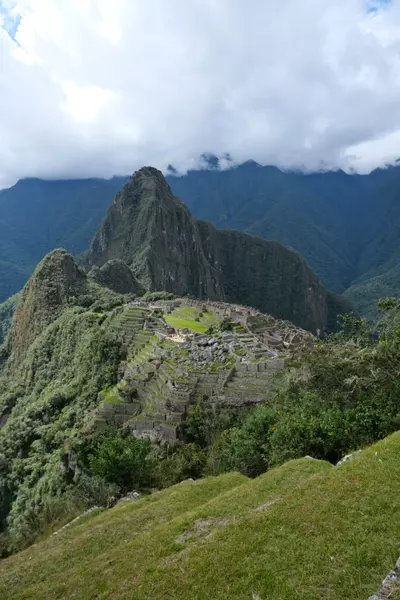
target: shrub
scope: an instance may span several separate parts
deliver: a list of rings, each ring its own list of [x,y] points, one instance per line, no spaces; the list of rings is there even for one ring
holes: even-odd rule
[[[14,525],[8,537],[8,542],[7,551],[12,552],[20,551],[33,543],[40,538],[48,535],[70,521],[81,513],[84,509],[84,505],[79,500],[71,489],[56,496],[46,496],[37,508],[32,506],[24,512],[23,519],[18,520],[18,525]]]
[[[121,489],[122,493],[135,489],[140,489],[151,486],[153,477],[152,472],[154,468],[150,455],[151,445],[149,439],[138,439],[123,433],[120,429],[107,433],[98,440],[97,445],[96,452],[88,456],[91,473],[95,476],[110,484],[116,485]]]
[[[114,499],[119,497],[122,494],[120,488],[114,484],[110,483],[99,477],[93,476],[84,473],[79,476],[75,491],[77,498],[84,504],[85,508],[90,508],[95,506],[102,507],[107,507],[111,505]]]
[[[183,432],[184,440],[195,444],[201,448],[206,448],[214,442],[218,433],[233,426],[238,420],[238,415],[232,410],[224,409],[220,407],[212,405],[205,399],[189,407],[187,416],[183,428]]]
[[[274,429],[277,418],[276,411],[269,407],[261,405],[247,415],[242,425],[225,430],[219,435],[209,451],[207,463],[207,472],[215,475],[227,471],[239,471],[248,476],[254,477],[267,470],[268,466],[269,441]]]
[[[205,451],[195,444],[191,443],[187,444],[176,444],[168,447],[154,447],[153,452],[154,463],[153,482],[157,488],[164,488],[189,478],[195,479],[203,477],[206,460],[206,455]]]

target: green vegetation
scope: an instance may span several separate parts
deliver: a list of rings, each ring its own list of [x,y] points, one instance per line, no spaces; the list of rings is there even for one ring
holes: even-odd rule
[[[188,329],[189,331],[193,331],[199,333],[205,333],[208,328],[200,323],[188,318],[176,316],[174,314],[170,315],[165,315],[165,320],[167,324],[176,329]]]
[[[199,333],[204,333],[211,330],[214,326],[221,324],[210,311],[204,311],[204,312],[197,308],[191,307],[180,307],[175,308],[171,314],[166,314],[164,318],[168,325],[177,329],[187,329]]]
[[[305,496],[314,508],[320,483],[332,492],[341,470],[330,467],[346,454],[382,439],[400,428],[400,389],[397,375],[400,369],[400,303],[391,298],[378,303],[382,318],[379,335],[369,330],[367,321],[350,314],[342,317],[342,331],[321,341],[266,318],[252,323],[270,336],[283,328],[285,336],[297,335],[297,351],[287,363],[290,369],[283,377],[281,361],[251,331],[232,321],[219,319],[206,310],[177,303],[171,315],[163,315],[162,301],[158,306],[132,303],[132,295],[120,295],[88,278],[67,253],[58,249],[43,259],[22,293],[7,338],[0,367],[0,552],[4,556],[38,541],[52,549],[53,566],[48,566],[47,550],[36,556],[36,545],[28,550],[34,558],[18,584],[0,571],[5,597],[51,597],[55,589],[60,597],[116,594],[125,598],[130,565],[135,564],[134,588],[138,598],[178,597],[201,597],[198,574],[202,574],[218,598],[226,593],[221,583],[224,562],[228,572],[240,563],[235,548],[251,546],[248,531],[273,541],[273,534],[262,529],[267,514],[276,515],[269,525],[278,531],[275,549],[265,550],[268,569],[257,559],[251,575],[252,594],[266,595],[266,570],[275,595],[294,599],[292,580],[284,584],[274,565],[288,545],[287,536],[293,541],[294,570],[309,550],[299,543],[297,514],[292,530],[284,508],[297,498],[300,516]],[[203,479],[177,487],[190,495],[173,501],[176,488],[143,498],[137,505],[136,524],[129,539],[121,525],[109,526],[107,519],[124,512],[124,525],[131,524],[128,506],[95,514],[53,538],[49,534],[88,507],[109,507],[122,495],[136,489],[146,496],[153,489],[161,490],[188,479]],[[188,336],[182,341],[174,341],[165,322],[181,330],[208,332],[207,336]],[[321,586],[313,565],[307,570],[314,587],[305,587],[304,598],[317,598]],[[132,437],[131,429],[143,434],[162,431],[164,443]],[[244,597],[244,582],[230,574],[233,597]],[[107,573],[121,568],[122,580],[104,576],[99,564],[107,554]],[[76,545],[78,562],[62,546],[63,535]],[[139,512],[159,498],[172,504],[167,510],[161,500],[155,513]],[[221,561],[213,576],[208,566],[216,555]],[[356,568],[354,555],[344,547],[348,562]],[[213,390],[221,384],[221,404]],[[312,532],[321,524],[316,509],[317,526],[308,522]],[[245,360],[231,369],[240,353]],[[75,542],[73,535],[80,530],[84,536]],[[246,408],[250,396],[254,400],[255,408]],[[191,505],[191,487],[211,493],[194,492]],[[353,584],[351,597],[357,598],[358,588]],[[234,403],[223,405],[231,393]],[[6,564],[18,564],[18,555]],[[276,336],[272,343],[284,344]],[[89,584],[82,580],[90,572]],[[186,574],[178,579],[178,569]]]
[[[143,294],[144,290],[136,279],[130,268],[121,260],[114,259],[107,262],[100,268],[96,266],[92,267],[91,271],[89,272],[88,276],[101,285],[105,286],[110,289],[119,294],[133,294],[139,296]]]
[[[160,300],[172,300],[176,297],[175,296],[174,294],[169,292],[161,291],[149,292],[149,291],[144,294],[143,298],[143,301],[150,302]]]
[[[137,302],[133,301],[145,289],[164,288],[179,293],[226,298],[264,308],[315,329],[322,313],[329,313],[323,326],[335,329],[337,312],[346,303],[325,291],[303,260],[279,245],[233,231],[219,231],[206,222],[196,222],[156,170],[148,168],[135,175],[136,184],[122,191],[124,214],[112,232],[104,225],[81,264],[95,263],[88,276],[65,250],[56,249],[44,258],[22,292],[0,306],[0,557],[23,550],[0,563],[0,599],[102,598],[199,598],[364,599],[379,588],[379,583],[394,564],[398,553],[400,472],[397,458],[400,448],[400,427],[400,302],[391,297],[378,303],[380,322],[373,331],[367,321],[351,314],[341,317],[340,332],[315,341],[289,324],[252,315],[249,327],[215,316],[202,305],[177,300],[171,291],[149,291]],[[136,489],[144,497],[108,510],[120,497]],[[101,506],[55,536],[51,534],[86,509]],[[332,466],[347,453],[362,449],[352,461],[336,468]],[[396,266],[386,288],[395,294]],[[118,258],[122,248],[133,270]],[[174,339],[169,327],[187,334]],[[156,235],[162,224],[168,235]],[[157,191],[146,184],[153,177]],[[373,285],[370,278],[359,285]]]
[[[104,419],[93,420],[99,404],[119,406],[123,412],[130,405],[134,412],[138,400],[129,399],[137,387],[147,390],[143,419],[158,420],[175,431],[176,425],[161,418],[166,377],[172,377],[176,385],[190,384],[188,350],[166,340],[160,343],[150,330],[129,361],[141,371],[115,385],[122,354],[115,329],[124,317],[134,329],[146,318],[143,307],[130,306],[123,312],[93,310],[102,303],[100,296],[90,307],[65,308],[56,320],[43,328],[29,348],[22,362],[14,365],[12,355],[2,372],[0,400],[5,423],[0,432],[1,476],[2,486],[0,507],[3,526],[9,537],[8,548],[17,549],[30,542],[49,527],[50,515],[59,515],[55,520],[60,523],[67,517],[75,500],[76,507],[108,504],[110,497],[136,489],[164,488],[189,477],[198,478],[234,470],[254,478],[275,466],[307,455],[334,463],[347,453],[374,442],[400,428],[400,392],[397,383],[400,306],[392,300],[379,303],[384,315],[380,340],[369,333],[366,322],[350,316],[343,319],[343,331],[298,352],[292,361],[292,367],[275,396],[253,409],[216,407],[203,395],[189,408],[181,432],[183,441],[160,445],[136,440],[115,428],[106,428]],[[232,324],[221,322],[196,309],[179,307],[176,311],[191,324],[214,322],[212,327],[232,329]],[[156,370],[151,361],[161,356],[160,352],[169,352],[160,379],[149,377]],[[253,379],[246,377],[228,384],[245,390],[260,386]],[[210,373],[229,368],[229,362],[208,365]],[[93,425],[102,424],[98,437]],[[148,379],[150,387],[142,388]],[[138,328],[139,337],[145,332]]]
[[[99,397],[103,400],[102,401],[108,404],[119,404],[123,405],[125,404],[120,398],[116,390],[114,385],[103,390],[99,393]]]
[[[0,404],[2,415],[9,415],[0,432],[0,467],[1,493],[0,514],[4,525],[6,517],[13,545],[17,547],[37,535],[36,522],[49,497],[59,497],[68,488],[68,483],[74,475],[72,460],[73,448],[97,403],[98,390],[106,383],[115,380],[121,356],[119,343],[113,339],[103,318],[79,308],[72,308],[66,310],[36,338],[19,368],[2,374],[0,381]],[[64,464],[66,472],[61,471],[60,464]]]
[[[141,489],[150,486],[152,482],[152,472],[154,468],[150,457],[151,445],[148,439],[143,440],[113,432],[111,435],[104,434],[97,440],[91,442],[91,451],[87,456],[92,475],[109,483],[117,485],[123,492],[137,488]]]
[[[348,296],[365,316],[374,316],[373,305],[380,296],[398,295],[398,265],[399,261],[398,226],[400,216],[398,206],[399,169],[379,169],[368,175],[348,175],[341,171],[310,174],[283,172],[271,166],[263,167],[251,161],[236,168],[191,171],[184,176],[167,178],[174,194],[182,199],[196,218],[211,221],[216,227],[244,231],[278,242],[299,252],[326,286],[339,293],[351,287]],[[55,247],[62,246],[75,255],[85,250],[115,195],[129,179],[123,177],[109,180],[54,181],[24,180],[11,188],[0,192],[1,213],[0,234],[2,245],[0,252],[0,302],[21,289],[38,261]]]
[[[381,301],[380,306],[385,315],[380,339],[376,341],[369,331],[365,321],[350,316],[343,320],[343,331],[299,353],[292,362],[293,372],[287,376],[285,385],[277,394],[274,401],[258,407],[242,416],[241,422],[220,432],[208,449],[208,472],[215,474],[230,470],[238,470],[253,477],[268,468],[294,458],[308,455],[334,463],[347,453],[369,444],[384,437],[400,428],[400,392],[397,375],[400,365],[399,347],[400,341],[399,321],[400,305],[395,301]],[[189,417],[188,423],[201,431],[203,424]]]
[[[351,461],[336,469],[323,462],[307,459],[290,462],[253,480],[234,473],[195,482],[186,482],[133,502],[128,502],[85,520],[0,563],[0,597],[9,600],[24,598],[47,600],[77,598],[88,600],[94,597],[172,599],[179,599],[273,597],[279,600],[318,600],[322,598],[364,600],[379,588],[381,581],[393,566],[398,556],[400,471],[400,435],[396,434],[359,454]]]
[[[365,278],[360,282],[353,285],[345,292],[345,297],[349,299],[363,316],[371,320],[376,321],[380,316],[377,307],[378,300],[383,297],[399,297],[400,285],[400,263],[386,270],[382,273],[370,278]]]
[[[343,331],[300,352],[292,361],[292,369],[275,397],[253,409],[237,411],[219,408],[204,399],[189,407],[183,430],[184,441],[191,444],[192,454],[185,453],[181,447],[175,447],[173,462],[181,465],[181,472],[189,472],[194,461],[196,475],[219,474],[228,471],[238,471],[248,476],[255,477],[275,466],[306,455],[336,463],[342,456],[382,438],[400,428],[400,393],[395,374],[400,366],[398,353],[399,337],[398,325],[400,308],[394,300],[380,302],[380,310],[386,313],[380,340],[376,340],[369,331],[366,322],[350,315],[342,319]],[[160,485],[165,485],[172,480],[167,477]],[[251,388],[252,382],[245,382],[245,386]]]
[[[21,295],[5,350],[7,361],[0,365],[0,413],[1,417],[0,442],[0,530],[7,530],[9,547],[14,550],[32,541],[55,520],[65,519],[75,501],[74,512],[80,503],[72,499],[69,491],[75,477],[76,464],[74,454],[83,430],[91,427],[99,390],[116,381],[121,358],[121,343],[112,333],[113,308],[121,302],[121,296],[88,281],[84,274],[64,250],[56,250],[43,259]]]
[[[15,311],[20,294],[16,294],[11,297],[0,305],[0,347],[5,340],[11,326],[12,319]]]
[[[1,218],[0,225],[0,238],[2,242],[0,253],[0,303],[22,289],[28,278],[44,255],[58,247],[63,247],[75,255],[79,254],[87,248],[94,233],[113,198],[128,178],[118,177],[107,180],[100,179],[45,181],[38,179],[28,179],[22,180],[12,187],[0,191]]]

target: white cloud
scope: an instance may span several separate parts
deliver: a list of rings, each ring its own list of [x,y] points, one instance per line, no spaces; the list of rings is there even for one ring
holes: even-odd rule
[[[400,119],[400,3],[393,1],[379,11],[367,12],[367,0],[247,0],[67,0],[0,0],[0,6],[21,19],[14,41],[0,28],[0,186],[9,184],[21,177],[111,176],[116,173],[129,173],[146,163],[165,168],[170,162],[182,170],[197,165],[202,152],[229,153],[238,162],[252,158],[260,162],[289,167],[319,168],[320,164],[365,170],[399,157]]]
[[[112,91],[95,86],[78,86],[74,81],[69,82],[61,82],[62,89],[66,97],[65,101],[61,106],[65,113],[70,116],[71,120],[77,123],[84,122],[98,122],[101,117],[101,112],[112,105],[115,95]]]

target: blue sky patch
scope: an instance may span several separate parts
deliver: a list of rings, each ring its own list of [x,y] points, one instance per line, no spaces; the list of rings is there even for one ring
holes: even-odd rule
[[[391,4],[392,0],[366,0],[367,7],[367,11],[371,13],[375,13],[383,9],[390,4]]]
[[[10,37],[15,41],[15,36],[17,32],[19,25],[21,21],[21,16],[14,13],[4,6],[3,2],[0,0],[0,14],[2,21],[2,28],[6,30]]]

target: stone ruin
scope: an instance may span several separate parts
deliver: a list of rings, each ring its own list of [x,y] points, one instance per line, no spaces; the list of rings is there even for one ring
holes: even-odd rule
[[[135,436],[161,440],[175,440],[179,438],[183,421],[191,404],[204,401],[238,410],[253,406],[273,398],[282,383],[286,360],[293,348],[312,344],[314,339],[311,334],[288,323],[279,321],[254,309],[216,302],[204,302],[188,299],[126,305],[115,321],[115,331],[128,351],[128,357],[121,369],[121,379],[115,387],[100,394],[100,405],[97,417],[97,424],[105,423],[128,427]],[[199,333],[185,329],[177,330],[168,325],[167,316],[187,309],[211,315],[215,325],[212,332]],[[228,320],[232,328],[219,331],[217,327]],[[194,323],[200,319],[192,317]]]

